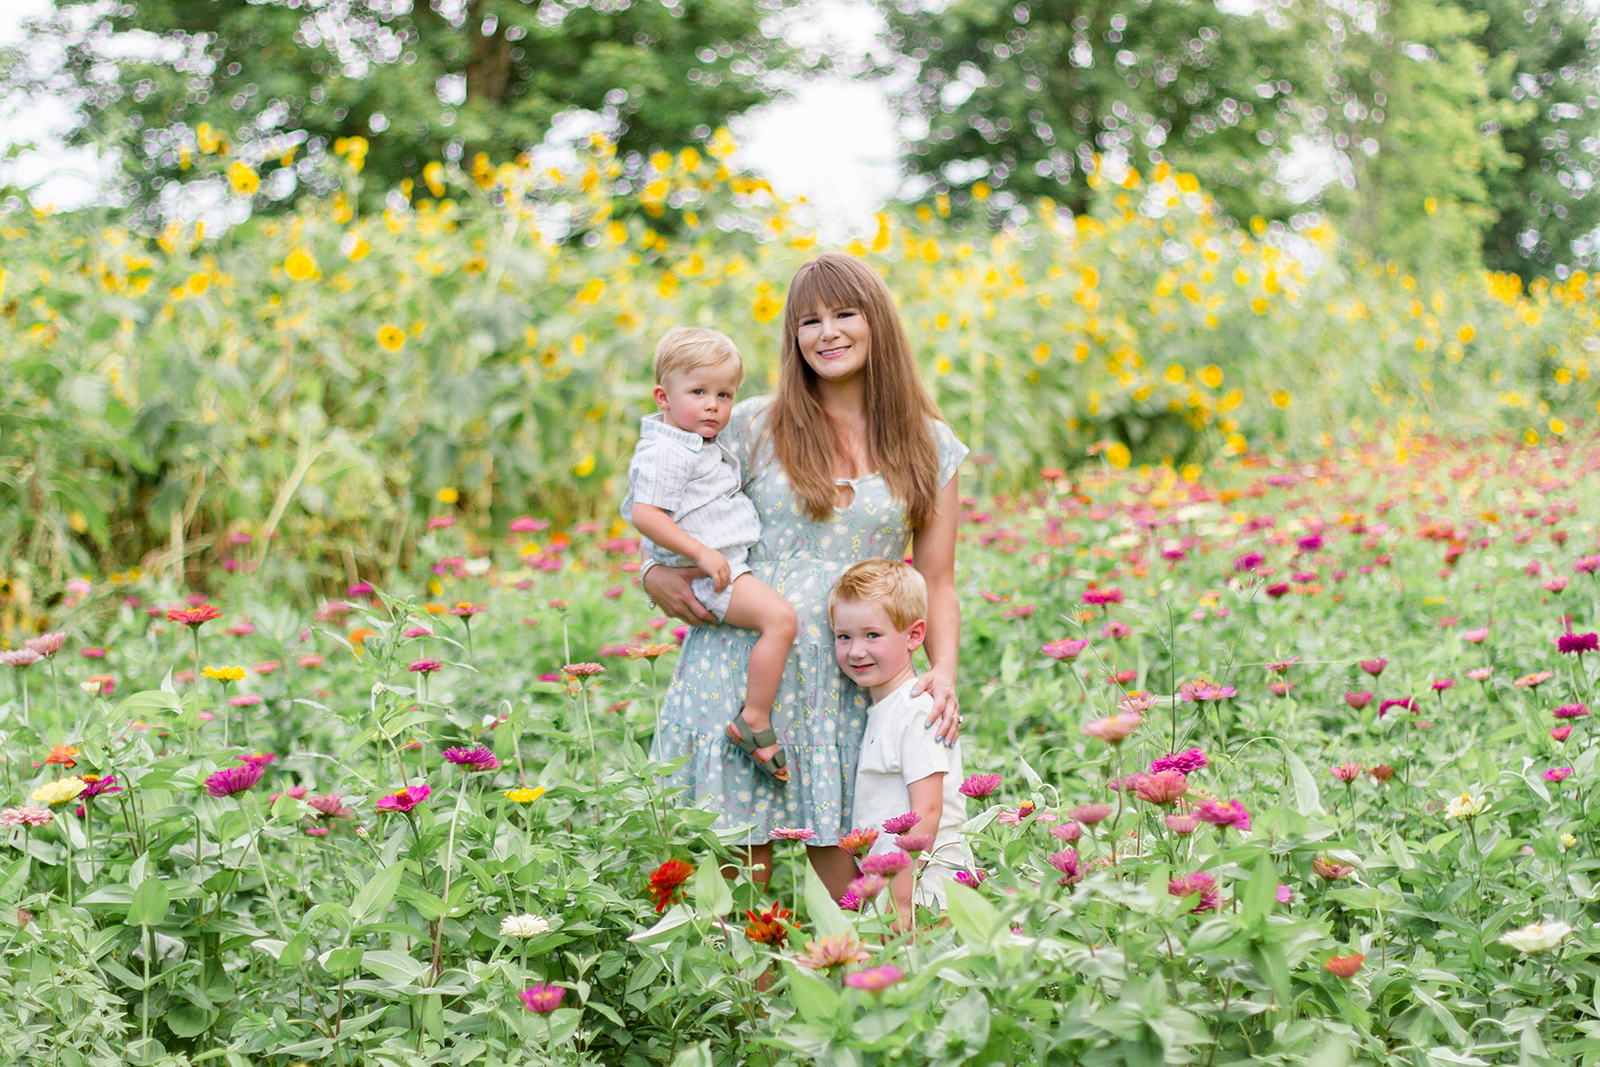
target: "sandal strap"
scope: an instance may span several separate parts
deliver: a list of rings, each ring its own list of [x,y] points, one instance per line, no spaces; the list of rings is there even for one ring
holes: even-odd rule
[[[778,738],[774,728],[770,726],[766,729],[752,732],[751,739],[757,748],[764,747],[778,743]]]

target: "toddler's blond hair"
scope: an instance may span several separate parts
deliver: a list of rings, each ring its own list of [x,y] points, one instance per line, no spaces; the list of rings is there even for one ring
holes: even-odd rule
[[[742,384],[744,370],[740,353],[730,338],[716,330],[697,327],[677,327],[668,330],[661,338],[656,347],[654,359],[654,373],[656,385],[661,385],[669,374],[721,364],[730,358],[739,364],[739,380]]]
[[[829,596],[829,617],[831,625],[835,605],[842,602],[875,603],[882,605],[896,629],[904,633],[917,621],[925,618],[927,611],[927,590],[924,578],[915,568],[905,562],[883,558],[871,558],[853,565],[842,574],[835,584]]]

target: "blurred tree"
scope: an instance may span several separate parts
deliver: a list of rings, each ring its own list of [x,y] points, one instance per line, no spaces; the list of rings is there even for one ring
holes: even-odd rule
[[[1487,175],[1490,205],[1499,214],[1484,238],[1485,265],[1521,274],[1548,273],[1555,265],[1589,266],[1597,261],[1595,232],[1600,226],[1600,90],[1600,7],[1577,0],[1456,0],[1464,10],[1486,16],[1473,41],[1492,58],[1511,57],[1503,76],[1490,82],[1492,98],[1524,106],[1517,109],[1523,120],[1504,122],[1497,131],[1510,158],[1510,165]]]
[[[898,99],[904,115],[927,122],[927,132],[913,141],[909,169],[957,196],[980,185],[1000,191],[993,202],[1003,208],[1019,197],[1048,195],[1081,213],[1092,201],[1086,174],[1095,154],[1121,153],[1142,170],[1160,159],[1199,176],[1206,189],[1237,217],[1285,212],[1275,169],[1302,123],[1295,101],[1306,80],[1317,80],[1316,41],[1322,31],[1290,0],[1269,0],[1251,14],[1227,13],[1210,2],[1150,0],[956,0],[945,7],[877,0],[888,26],[886,41],[899,62],[916,67],[915,83]]]
[[[233,145],[238,157],[262,172],[258,200],[285,199],[299,186],[330,188],[326,153],[340,138],[366,138],[365,167],[379,179],[367,187],[380,192],[438,159],[472,160],[479,151],[498,164],[542,140],[560,114],[583,109],[613,127],[623,156],[702,140],[729,117],[775,97],[771,71],[815,60],[763,31],[763,22],[792,8],[797,0],[541,0],[122,0],[58,0],[52,15],[30,24],[25,39],[7,53],[0,89],[63,96],[83,117],[70,142],[120,148],[128,198],[148,203],[187,169],[194,148]],[[255,191],[254,176],[240,172],[233,185],[240,192]],[[60,63],[38,64],[40,55],[61,56]]]
[[[1513,58],[1507,54],[1491,60],[1474,40],[1488,21],[1482,13],[1468,13],[1451,0],[1387,0],[1376,5],[1356,5],[1345,11],[1329,7],[1331,71],[1327,83],[1327,106],[1315,113],[1320,134],[1336,153],[1346,180],[1343,191],[1329,191],[1323,202],[1344,220],[1345,233],[1372,256],[1384,256],[1407,268],[1450,272],[1481,268],[1484,236],[1497,219],[1489,182],[1513,164],[1495,131],[1526,120],[1528,108],[1493,98],[1489,86],[1507,77]]]

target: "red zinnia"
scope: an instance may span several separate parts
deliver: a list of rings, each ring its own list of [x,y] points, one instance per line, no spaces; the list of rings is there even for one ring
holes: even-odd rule
[[[787,930],[785,920],[789,918],[791,913],[776,903],[770,907],[760,912],[748,908],[746,914],[751,921],[746,928],[747,936],[751,942],[772,945],[780,945],[785,941]]]
[[[203,604],[194,608],[170,610],[166,613],[167,620],[196,628],[205,623],[220,618],[221,614],[220,610],[211,605]]]
[[[685,861],[674,858],[664,862],[649,877],[648,893],[655,902],[657,914],[663,912],[674,896],[679,892],[680,888],[694,873],[693,867]]]

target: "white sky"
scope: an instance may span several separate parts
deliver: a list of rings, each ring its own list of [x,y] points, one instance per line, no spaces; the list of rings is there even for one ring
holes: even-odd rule
[[[739,161],[770,179],[780,195],[807,198],[825,229],[836,232],[863,227],[899,186],[899,140],[883,88],[839,73],[795,85],[787,99],[740,118],[732,125],[741,147]],[[25,153],[8,167],[8,178],[24,186],[39,182],[34,202],[67,209],[81,205],[93,197],[99,164],[92,150],[68,152],[55,136],[71,121],[65,108],[47,103],[29,108],[0,127],[0,149],[17,142],[35,141],[42,150]],[[818,0],[796,29],[808,36],[830,34],[858,56],[868,49],[879,25],[869,5],[857,0]],[[48,10],[51,0],[0,0],[0,46],[16,41],[22,20]]]

